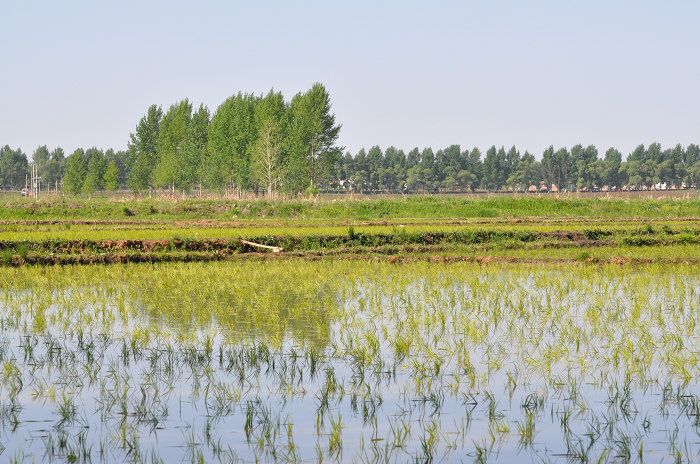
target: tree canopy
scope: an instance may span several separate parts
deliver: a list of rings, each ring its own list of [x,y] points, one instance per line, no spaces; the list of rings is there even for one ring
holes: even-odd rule
[[[184,192],[198,188],[254,191],[268,195],[279,193],[297,194],[309,190],[379,192],[460,192],[479,190],[491,191],[629,189],[694,186],[700,182],[700,148],[695,144],[663,147],[658,143],[637,146],[623,162],[623,154],[613,146],[602,153],[593,145],[576,144],[569,148],[548,146],[537,160],[534,154],[517,148],[492,145],[483,151],[479,148],[463,149],[457,144],[438,149],[416,147],[406,152],[400,148],[372,146],[353,154],[336,145],[341,128],[332,111],[330,95],[324,85],[316,82],[308,91],[298,93],[287,102],[282,94],[271,89],[265,96],[239,92],[227,98],[212,114],[204,104],[195,109],[188,98],[173,104],[164,112],[160,105],[151,105],[130,135],[126,151],[78,148],[67,158],[60,146],[51,151],[44,145],[37,147],[32,154],[44,186],[61,188],[68,193],[89,193],[102,189],[128,188],[137,192],[155,188]],[[0,148],[0,188],[24,188],[29,171],[27,155],[6,145]]]

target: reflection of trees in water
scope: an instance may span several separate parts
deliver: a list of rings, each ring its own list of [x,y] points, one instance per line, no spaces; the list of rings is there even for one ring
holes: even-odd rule
[[[328,311],[335,303],[338,283],[333,284],[330,276],[321,276],[311,263],[288,263],[284,266],[265,263],[211,263],[196,265],[196,272],[192,274],[193,265],[166,266],[167,270],[156,268],[154,274],[141,279],[135,278],[128,286],[130,303],[139,313],[147,315],[151,323],[160,325],[165,324],[169,330],[191,332],[213,328],[219,329],[224,337],[233,342],[255,339],[270,342],[288,337],[307,342],[321,348],[328,344],[330,325]]]

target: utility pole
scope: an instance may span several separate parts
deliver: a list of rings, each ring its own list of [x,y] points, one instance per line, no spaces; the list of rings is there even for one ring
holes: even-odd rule
[[[32,163],[31,168],[31,190],[33,198],[37,198],[40,190],[40,178],[38,175],[38,166],[36,163]]]

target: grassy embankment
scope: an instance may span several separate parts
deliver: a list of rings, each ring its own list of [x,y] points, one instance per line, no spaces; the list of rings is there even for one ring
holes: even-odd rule
[[[698,198],[628,199],[538,197],[494,197],[472,198],[427,196],[389,199],[335,200],[254,201],[241,203],[219,200],[122,200],[69,198],[37,201],[21,200],[5,203],[0,218],[0,262],[5,265],[41,264],[227,260],[245,257],[267,257],[273,254],[240,242],[241,238],[261,244],[285,248],[282,256],[317,259],[327,256],[360,259],[370,257],[402,262],[419,259],[444,260],[473,259],[587,261],[652,260],[693,262],[700,259],[700,202]]]

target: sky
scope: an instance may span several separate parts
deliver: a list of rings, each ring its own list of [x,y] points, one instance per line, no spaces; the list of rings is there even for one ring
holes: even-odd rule
[[[513,145],[540,158],[544,148],[595,144],[601,153],[613,145],[626,155],[638,145],[659,142],[663,147],[700,142],[700,2],[675,0],[503,1],[261,1],[257,2],[153,0],[88,1],[0,0],[0,143],[32,153],[38,146],[61,147],[68,153],[80,147],[125,149],[132,131],[151,103],[166,107],[185,98],[208,106],[212,113],[226,98],[241,91],[259,94],[280,90],[287,99],[321,81],[329,92],[336,119],[343,126],[337,143],[353,154],[363,147],[440,148],[459,143],[463,148]]]

